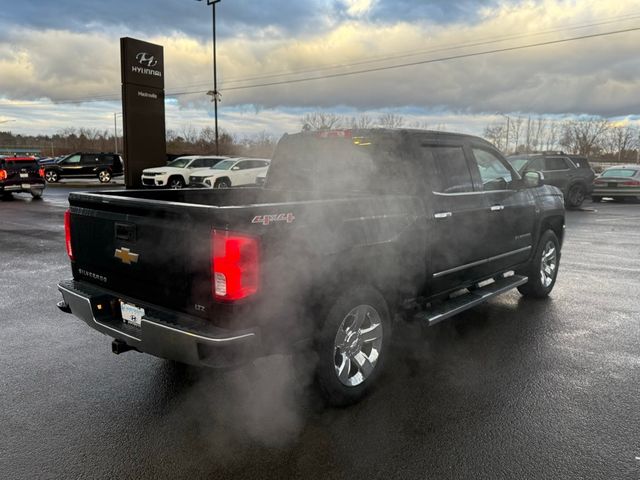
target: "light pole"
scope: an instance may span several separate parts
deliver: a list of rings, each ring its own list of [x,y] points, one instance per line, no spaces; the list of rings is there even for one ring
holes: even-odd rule
[[[115,150],[114,153],[118,155],[118,144],[117,125],[117,120],[116,120],[118,116],[122,116],[122,113],[118,112],[114,112],[113,114],[114,122],[114,146]]]
[[[218,122],[218,103],[220,100],[220,94],[217,87],[217,76],[216,41],[216,4],[222,0],[207,0],[207,5],[212,6],[212,25],[213,47],[213,72],[214,88],[212,91],[208,91],[207,94],[211,96],[214,103],[215,132],[216,154],[219,155],[219,145]]]
[[[509,153],[508,152],[509,137],[510,123],[510,118],[508,115],[504,114],[498,112],[498,115],[505,117],[507,119],[506,134],[505,154]]]

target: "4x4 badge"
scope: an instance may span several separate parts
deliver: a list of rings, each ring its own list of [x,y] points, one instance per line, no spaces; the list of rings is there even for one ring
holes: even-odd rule
[[[129,265],[133,263],[137,263],[140,254],[133,253],[127,248],[115,249],[114,257],[119,259],[125,264]]]

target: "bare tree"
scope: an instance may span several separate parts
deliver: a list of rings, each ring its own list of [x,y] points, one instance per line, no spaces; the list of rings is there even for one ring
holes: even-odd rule
[[[491,125],[487,125],[484,130],[483,137],[495,145],[499,150],[503,151],[506,144],[506,129],[504,124],[500,123],[496,123]]]
[[[315,131],[320,130],[328,130],[341,128],[343,121],[342,117],[332,113],[314,112],[312,113],[305,114],[301,121],[303,129]]]
[[[567,148],[573,153],[589,156],[601,150],[601,143],[605,134],[610,127],[608,120],[594,117],[584,120],[576,120],[564,122],[560,145]]]
[[[352,117],[349,122],[351,126],[351,128],[356,129],[365,129],[370,128],[374,126],[374,121],[372,117],[366,114],[362,114],[356,117]]]
[[[404,124],[404,118],[401,116],[390,112],[382,114],[378,117],[376,122],[380,127],[389,128],[401,128]]]
[[[514,153],[519,153],[521,150],[519,143],[521,138],[522,129],[524,120],[520,117],[516,117],[511,121],[510,132],[510,139],[513,139],[514,149]]]

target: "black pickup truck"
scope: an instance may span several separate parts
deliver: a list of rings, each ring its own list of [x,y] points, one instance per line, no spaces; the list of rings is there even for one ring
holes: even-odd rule
[[[556,281],[565,222],[562,192],[544,184],[541,173],[528,171],[522,179],[492,144],[472,136],[427,131],[374,129],[285,135],[278,144],[264,187],[216,190],[140,191],[90,193],[72,193],[65,220],[67,249],[74,278],[58,284],[63,300],[57,305],[111,338],[114,353],[135,350],[194,365],[224,367],[242,364],[260,356],[286,352],[313,351],[317,359],[317,381],[331,403],[345,405],[362,397],[380,373],[389,342],[392,324],[413,320],[431,325],[516,287],[524,296],[545,297]]]

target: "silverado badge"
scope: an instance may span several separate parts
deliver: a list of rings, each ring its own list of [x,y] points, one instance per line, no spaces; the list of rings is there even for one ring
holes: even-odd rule
[[[115,249],[114,257],[119,259],[125,264],[129,265],[133,263],[137,263],[140,254],[133,253],[127,248]]]

